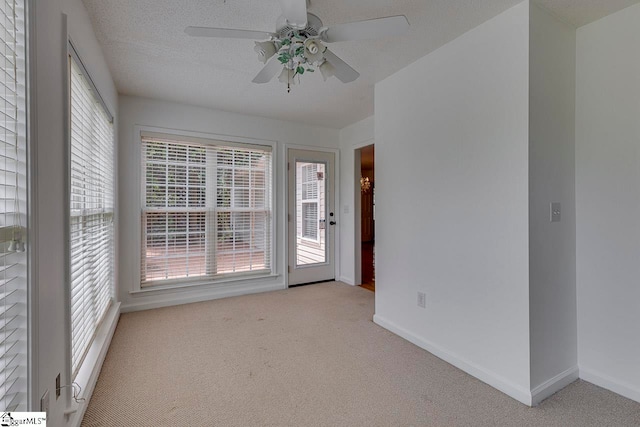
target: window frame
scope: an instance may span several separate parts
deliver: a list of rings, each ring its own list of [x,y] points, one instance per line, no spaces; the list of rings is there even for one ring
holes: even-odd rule
[[[276,141],[217,134],[202,132],[181,130],[142,125],[134,125],[134,140],[137,144],[136,152],[138,157],[138,164],[143,165],[143,135],[151,135],[167,139],[200,144],[209,144],[246,149],[254,147],[270,151],[271,155],[271,196],[270,200],[271,208],[270,220],[268,224],[271,238],[269,244],[270,256],[268,269],[255,272],[224,273],[213,276],[198,276],[191,278],[166,279],[152,285],[143,285],[141,268],[143,261],[142,257],[143,231],[142,211],[145,207],[145,171],[143,167],[139,167],[137,176],[138,186],[137,208],[138,216],[135,240],[139,249],[136,252],[137,280],[132,281],[129,293],[133,295],[138,294],[153,294],[169,290],[187,290],[193,287],[217,286],[237,282],[244,282],[279,277],[276,265],[276,225],[280,209],[276,202],[278,190],[276,186],[278,158]],[[207,180],[216,178],[212,173],[206,172]],[[206,192],[212,191],[209,187]],[[213,191],[217,190],[214,185]]]
[[[87,361],[93,358],[92,352],[98,336],[103,329],[108,318],[118,309],[115,297],[117,279],[116,275],[117,229],[116,221],[117,211],[117,140],[115,119],[91,77],[72,41],[68,37],[66,62],[67,70],[65,91],[67,98],[67,108],[65,112],[65,138],[67,147],[66,154],[65,211],[65,231],[66,239],[65,244],[66,276],[67,280],[66,297],[67,303],[66,326],[69,333],[68,342],[68,376],[70,381],[78,381],[81,377],[85,381]],[[89,215],[80,215],[86,217],[100,215],[110,215],[112,227],[111,255],[112,259],[111,286],[108,291],[109,302],[104,312],[96,323],[92,336],[75,369],[73,369],[73,317],[72,297],[73,291],[71,262],[73,262],[71,255],[71,235],[72,229],[71,222],[74,217],[71,206],[73,198],[72,187],[72,99],[71,94],[73,65],[73,61],[86,81],[95,99],[101,106],[109,122],[112,126],[111,132],[113,147],[112,157],[113,180],[112,197],[113,195],[112,209],[111,213],[103,208],[97,209]]]

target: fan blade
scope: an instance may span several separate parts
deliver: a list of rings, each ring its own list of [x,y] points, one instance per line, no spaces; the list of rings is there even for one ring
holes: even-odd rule
[[[273,79],[273,78],[278,72],[282,70],[283,66],[277,58],[277,55],[272,57],[252,81],[259,84],[266,83]]]
[[[283,11],[283,15],[289,25],[294,28],[299,29],[304,29],[307,25],[307,0],[280,0],[281,6]]]
[[[324,53],[324,57],[330,64],[334,66],[335,70],[335,77],[342,81],[344,83],[348,83],[354,81],[361,75],[345,62],[328,49],[326,49]]]
[[[409,23],[407,19],[403,14],[397,16],[393,16],[362,21],[340,24],[321,30],[321,40],[330,43],[344,41],[370,39],[401,35],[405,33],[409,27]]]
[[[191,36],[198,37],[206,37],[231,38],[261,40],[268,39],[276,34],[266,32],[258,31],[219,28],[203,27],[196,27],[190,26],[185,29],[185,33]]]

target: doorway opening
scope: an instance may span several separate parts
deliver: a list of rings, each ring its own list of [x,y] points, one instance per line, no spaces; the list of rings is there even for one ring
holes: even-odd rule
[[[361,228],[360,239],[357,243],[361,245],[361,271],[362,287],[375,292],[375,156],[374,145],[370,145],[360,149],[360,224]]]

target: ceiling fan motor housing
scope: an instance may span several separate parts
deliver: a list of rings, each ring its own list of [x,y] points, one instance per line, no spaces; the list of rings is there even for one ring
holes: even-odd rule
[[[279,39],[290,38],[296,33],[305,38],[316,37],[320,34],[320,30],[322,27],[322,22],[320,18],[311,13],[307,13],[307,25],[303,28],[291,25],[284,16],[279,16],[277,23],[277,28],[276,32]]]

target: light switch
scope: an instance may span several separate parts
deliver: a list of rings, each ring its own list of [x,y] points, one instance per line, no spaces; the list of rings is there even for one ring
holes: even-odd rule
[[[344,205],[343,210],[344,213],[347,214],[349,213],[350,209],[349,210],[349,205]]]
[[[552,202],[550,205],[550,221],[553,222],[560,222],[561,220],[561,206],[560,202]]]

